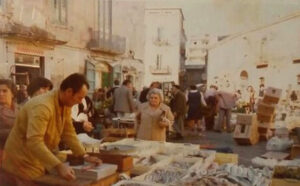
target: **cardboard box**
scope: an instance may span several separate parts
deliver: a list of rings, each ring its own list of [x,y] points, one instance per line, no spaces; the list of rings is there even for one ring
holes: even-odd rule
[[[282,93],[282,89],[278,89],[273,87],[268,87],[265,92],[263,99],[263,102],[269,104],[276,104],[278,103]]]
[[[262,115],[264,114],[257,113],[257,121],[260,122],[270,123],[274,121],[275,115]]]
[[[275,112],[275,108],[276,106],[272,104],[259,103],[258,105],[257,112],[258,113],[264,115],[273,115]]]
[[[215,160],[214,161],[220,165],[226,164],[229,163],[236,164],[237,166],[238,162],[238,154],[228,153],[216,153],[215,158]]]
[[[255,114],[237,114],[237,120],[236,118],[237,124],[252,125],[254,123],[256,123],[257,119]]]

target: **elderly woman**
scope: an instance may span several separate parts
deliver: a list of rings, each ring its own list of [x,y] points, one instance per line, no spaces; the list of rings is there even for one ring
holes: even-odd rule
[[[169,107],[166,105],[162,103],[163,99],[162,91],[160,89],[154,88],[149,91],[148,96],[148,102],[141,104],[138,111],[137,116],[137,137],[138,139],[158,141],[166,141],[166,128],[170,127],[173,123],[174,118]]]
[[[16,109],[17,111],[16,105],[14,101],[16,97],[16,91],[17,93],[16,87],[12,81],[7,79],[0,79],[0,149],[3,149],[6,139],[9,135],[10,131],[13,126],[16,115]]]

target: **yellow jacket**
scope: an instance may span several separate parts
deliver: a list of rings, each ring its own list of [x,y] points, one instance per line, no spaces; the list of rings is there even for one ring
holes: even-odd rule
[[[63,141],[72,151],[74,155],[84,155],[86,152],[78,140],[71,119],[71,107],[64,107],[63,114],[61,112],[58,101],[58,91],[52,91],[52,92],[33,98],[24,105],[19,112],[12,130],[5,145],[2,166],[6,171],[26,179],[34,179],[45,174],[45,169],[50,170],[62,162],[58,157],[58,145],[60,141]]]

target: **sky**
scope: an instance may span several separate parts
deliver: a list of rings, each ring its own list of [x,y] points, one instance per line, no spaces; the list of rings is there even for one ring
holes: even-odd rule
[[[194,36],[208,34],[219,36],[224,35],[228,35],[246,31],[271,23],[279,19],[295,13],[300,12],[300,0],[146,0],[146,8],[156,8],[160,7],[177,8],[182,8],[185,20],[184,21],[184,28],[187,36]]]

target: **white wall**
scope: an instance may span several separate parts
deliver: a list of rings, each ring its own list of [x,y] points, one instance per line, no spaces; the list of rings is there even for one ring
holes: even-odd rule
[[[227,78],[230,82],[230,90],[241,89],[241,85],[252,85],[258,92],[259,82],[260,84],[259,77],[265,77],[265,87],[272,86],[284,89],[287,89],[289,84],[291,84],[293,89],[299,89],[299,85],[297,83],[297,75],[300,74],[300,64],[293,64],[293,59],[300,59],[300,40],[299,36],[300,30],[300,17],[298,17],[257,31],[242,35],[231,40],[225,40],[216,47],[209,51],[208,66],[208,84],[216,84],[214,77],[219,77],[218,82],[226,82]],[[260,60],[261,55],[262,59],[268,61],[268,68],[257,69],[256,65]],[[243,70],[247,70],[249,78],[247,83],[240,80],[240,74]],[[266,38],[266,40],[262,45],[262,38]]]
[[[180,46],[182,26],[182,18],[181,14],[180,9],[147,9],[145,13],[146,36],[145,51],[145,60],[144,58],[145,66],[145,70],[144,85],[148,86],[151,82],[156,81],[173,81],[177,83],[179,82],[178,75],[180,67]],[[171,70],[171,74],[155,75],[150,72],[150,66],[155,67],[156,62],[157,54],[162,54],[162,68],[167,68],[168,66]],[[154,44],[154,42],[157,36],[157,27],[163,27],[162,39],[168,41],[169,45],[165,46],[158,46]]]

